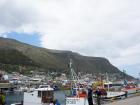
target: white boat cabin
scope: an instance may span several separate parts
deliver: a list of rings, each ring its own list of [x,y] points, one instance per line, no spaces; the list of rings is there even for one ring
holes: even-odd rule
[[[52,101],[53,103],[54,97],[54,93],[52,92],[54,92],[53,88],[52,88],[48,85],[41,85],[40,87],[33,92],[31,93],[24,93],[24,104],[22,105],[49,105]]]

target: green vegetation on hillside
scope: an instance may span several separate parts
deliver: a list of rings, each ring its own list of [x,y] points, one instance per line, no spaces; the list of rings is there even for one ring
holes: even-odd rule
[[[46,49],[34,46],[29,45],[24,43],[19,42],[15,40],[4,38],[0,38],[0,63],[4,64],[8,64],[11,66],[15,67],[15,69],[14,70],[10,68],[8,70],[14,71],[18,69],[18,66],[16,69],[15,65],[25,66],[30,67],[36,68],[37,67],[39,71],[41,69],[45,71],[51,71],[64,72],[68,73],[69,71],[69,58],[72,58],[76,72],[91,73],[107,73],[105,72],[112,73],[122,73],[121,71],[111,64],[110,63],[107,59],[99,57],[93,57],[83,56],[79,54],[71,52],[72,51],[61,51]],[[27,71],[29,70],[27,69],[26,69]]]

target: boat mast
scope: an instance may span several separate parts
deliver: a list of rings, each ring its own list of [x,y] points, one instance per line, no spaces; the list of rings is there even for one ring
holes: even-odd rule
[[[71,87],[71,92],[73,87],[77,88],[77,85],[78,77],[73,68],[72,58],[71,60],[70,58],[70,75]]]
[[[106,74],[106,78],[108,91],[109,91],[109,90],[110,86],[109,88],[110,83],[109,85],[109,79],[107,71]]]
[[[73,80],[78,80],[78,77],[73,68],[72,58],[71,60],[70,58],[70,66],[71,78]]]

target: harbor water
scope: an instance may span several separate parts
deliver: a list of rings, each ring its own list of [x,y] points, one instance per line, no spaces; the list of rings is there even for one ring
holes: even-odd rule
[[[55,99],[59,99],[57,100],[59,101],[61,105],[65,105],[65,92],[63,91],[55,91],[54,94]]]
[[[23,101],[24,93],[22,92],[15,92],[13,93],[6,93],[6,105],[11,105],[13,103],[18,103]]]

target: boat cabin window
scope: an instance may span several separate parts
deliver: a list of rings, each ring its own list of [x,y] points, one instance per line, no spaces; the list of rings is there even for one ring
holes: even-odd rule
[[[53,101],[54,100],[53,91],[42,91],[42,102],[45,103],[49,103]]]

